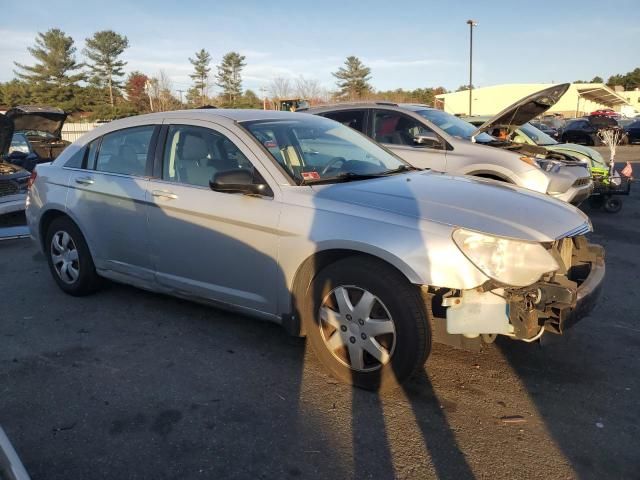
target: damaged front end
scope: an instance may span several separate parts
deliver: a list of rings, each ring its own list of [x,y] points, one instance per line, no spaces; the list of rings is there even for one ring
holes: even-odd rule
[[[431,291],[428,296],[434,317],[434,341],[471,349],[475,340],[493,341],[496,335],[505,335],[511,338],[530,342],[538,339],[546,332],[561,334],[568,328],[589,314],[597,302],[605,272],[604,249],[598,245],[590,244],[583,235],[560,239],[545,246],[560,267],[557,271],[546,275],[535,283],[526,287],[510,287],[491,281],[473,290],[455,290],[439,289]]]

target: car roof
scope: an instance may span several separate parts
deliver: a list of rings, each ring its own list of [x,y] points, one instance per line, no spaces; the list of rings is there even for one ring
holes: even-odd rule
[[[386,108],[412,111],[435,110],[434,108],[424,104],[408,103],[397,103],[385,101],[365,101],[361,102],[355,102],[339,103],[318,105],[307,109],[300,109],[299,112],[310,112],[308,113],[335,110],[349,110],[357,108]]]

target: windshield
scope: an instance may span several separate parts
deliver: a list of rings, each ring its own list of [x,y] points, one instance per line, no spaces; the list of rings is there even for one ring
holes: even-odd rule
[[[337,179],[349,176],[353,178],[379,175],[411,168],[408,164],[359,133],[337,122],[322,117],[299,114],[300,118],[283,120],[274,119],[250,121],[241,123],[269,152],[285,171],[298,183]]]
[[[558,144],[559,143],[550,136],[539,129],[535,127],[529,123],[525,123],[518,129],[522,132],[537,145],[541,146],[552,145]]]
[[[433,123],[450,135],[454,137],[470,140],[472,135],[477,129],[475,126],[451,114],[438,110],[433,109],[431,110],[423,110],[415,112]],[[480,143],[488,143],[496,140],[493,137],[485,133],[482,133],[476,136],[476,141]]]

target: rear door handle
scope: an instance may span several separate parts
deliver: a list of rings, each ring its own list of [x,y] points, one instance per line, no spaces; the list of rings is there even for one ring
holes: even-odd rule
[[[170,199],[177,199],[178,197],[179,196],[174,193],[169,191],[161,190],[153,190],[152,192],[152,196],[155,197]]]
[[[94,184],[94,180],[92,178],[88,177],[80,177],[75,179],[75,182],[78,184],[86,185],[90,185]]]

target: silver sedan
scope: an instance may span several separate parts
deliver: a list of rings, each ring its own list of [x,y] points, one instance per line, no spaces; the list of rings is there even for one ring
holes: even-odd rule
[[[541,194],[491,180],[418,170],[359,133],[330,119],[298,113],[246,110],[195,110],[154,114],[116,121],[94,130],[67,148],[53,163],[38,166],[27,198],[27,218],[32,235],[46,254],[54,280],[67,293],[80,296],[96,291],[104,278],[230,309],[282,324],[292,335],[305,335],[328,370],[339,379],[369,389],[385,388],[403,381],[425,362],[433,340],[458,345],[493,341],[497,334],[531,342],[547,332],[558,333],[590,312],[604,274],[603,249],[587,242],[583,235],[592,229],[588,218],[573,206]]]

